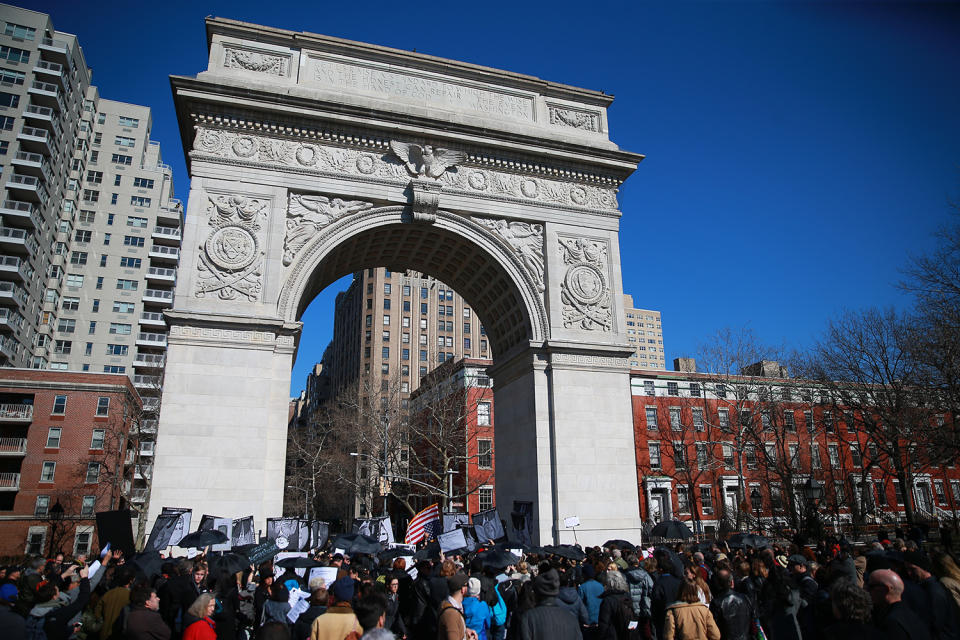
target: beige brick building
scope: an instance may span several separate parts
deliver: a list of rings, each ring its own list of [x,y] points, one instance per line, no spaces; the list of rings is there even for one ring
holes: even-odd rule
[[[661,312],[652,310],[636,308],[631,295],[624,295],[624,309],[628,339],[635,350],[630,360],[631,368],[666,369],[665,362],[665,355],[661,322]]]

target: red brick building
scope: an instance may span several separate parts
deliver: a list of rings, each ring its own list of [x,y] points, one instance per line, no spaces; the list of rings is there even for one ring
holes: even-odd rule
[[[136,440],[136,427],[142,400],[126,375],[44,370],[0,368],[0,556],[21,556],[25,553],[40,554],[56,551],[75,554],[88,551],[94,543],[95,512],[126,507],[136,497],[132,495],[131,480],[137,469],[140,452]]]
[[[854,410],[830,399],[831,393],[812,382],[788,378],[776,363],[760,362],[747,370],[758,375],[723,376],[687,371],[634,370],[631,377],[637,469],[642,518],[646,523],[675,518],[689,522],[693,530],[708,534],[727,528],[792,531],[807,528],[814,519],[803,487],[813,478],[824,488],[824,496],[815,506],[816,519],[827,528],[859,529],[888,528],[904,522],[907,505],[912,506],[916,521],[956,523],[960,502],[960,475],[952,460],[937,460],[935,455],[926,455],[919,443],[898,441],[906,474],[897,471],[890,442],[871,437],[867,425],[876,423],[871,411]],[[949,417],[929,410],[921,418],[937,425],[949,424]],[[693,369],[693,361],[685,361],[685,369]],[[905,491],[901,486],[904,477],[909,488]]]
[[[429,402],[440,406],[440,410],[433,409],[434,414],[446,416],[449,422],[462,422],[463,428],[458,427],[453,431],[463,440],[464,452],[458,458],[453,479],[453,501],[448,510],[473,514],[496,506],[494,482],[495,463],[494,454],[493,390],[491,379],[485,374],[492,360],[464,358],[440,366],[424,378],[419,388],[412,393],[411,400],[414,416],[424,416],[424,404]],[[416,469],[410,468],[411,475],[416,474]]]

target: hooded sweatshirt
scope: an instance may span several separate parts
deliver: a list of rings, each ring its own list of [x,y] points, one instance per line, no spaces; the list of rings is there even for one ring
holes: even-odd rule
[[[557,600],[558,606],[570,612],[578,621],[580,625],[588,625],[589,619],[586,607],[577,590],[575,587],[566,586],[560,588]]]
[[[35,605],[29,612],[30,617],[43,619],[43,628],[48,640],[66,640],[72,635],[72,628],[68,626],[69,621],[84,609],[90,598],[90,581],[86,578],[82,578],[78,588],[78,595],[69,605],[59,599],[54,599],[45,603]]]

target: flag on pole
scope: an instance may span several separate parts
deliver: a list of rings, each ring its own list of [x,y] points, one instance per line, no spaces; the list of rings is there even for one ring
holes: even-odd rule
[[[426,537],[428,533],[433,530],[433,523],[438,523],[440,519],[438,504],[434,503],[416,514],[410,522],[407,529],[404,540],[405,544],[416,544]]]

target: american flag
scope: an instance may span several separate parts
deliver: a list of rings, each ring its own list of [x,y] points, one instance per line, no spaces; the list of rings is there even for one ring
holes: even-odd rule
[[[440,519],[438,504],[434,503],[416,514],[410,522],[407,529],[404,540],[405,544],[415,544],[419,542],[429,535],[435,535]]]

